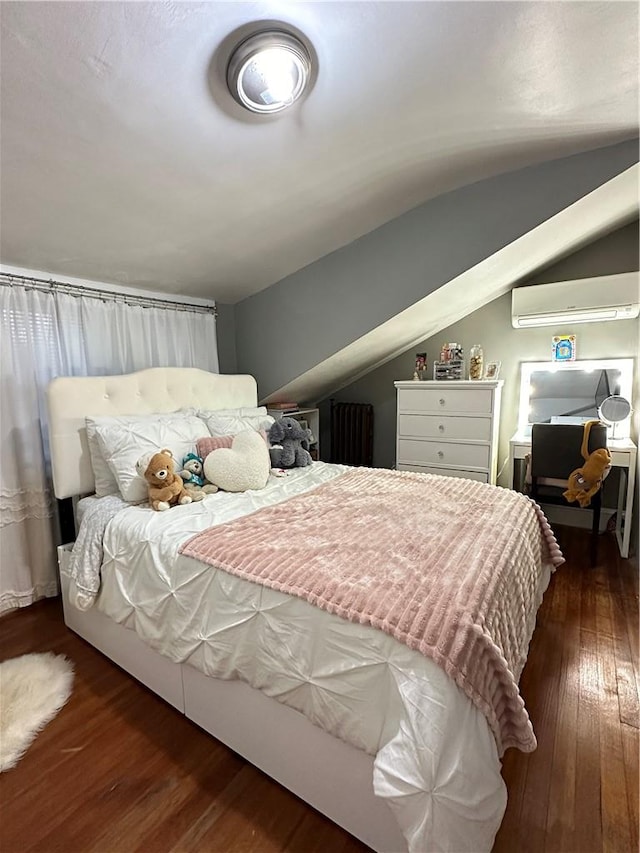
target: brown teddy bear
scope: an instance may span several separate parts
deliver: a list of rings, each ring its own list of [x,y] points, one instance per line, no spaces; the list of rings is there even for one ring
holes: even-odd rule
[[[157,452],[145,455],[139,459],[136,465],[138,474],[146,479],[148,486],[148,497],[151,507],[157,511],[163,511],[169,509],[172,505],[192,503],[192,499],[184,488],[183,480],[174,470],[173,454],[170,450],[165,448]]]

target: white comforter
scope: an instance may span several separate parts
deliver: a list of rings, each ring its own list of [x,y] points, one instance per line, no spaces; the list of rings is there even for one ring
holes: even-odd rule
[[[389,802],[412,852],[453,851],[490,851],[507,802],[495,742],[484,716],[436,664],[374,628],[351,623],[298,599],[240,579],[178,554],[179,545],[197,532],[312,488],[344,471],[342,466],[317,463],[281,478],[271,477],[265,490],[237,495],[219,493],[195,504],[160,513],[141,507],[130,507],[117,513],[107,525],[103,545],[102,583],[96,606],[111,618],[135,630],[151,647],[177,662],[186,662],[214,677],[240,679],[300,711],[322,728],[375,756],[374,791]]]

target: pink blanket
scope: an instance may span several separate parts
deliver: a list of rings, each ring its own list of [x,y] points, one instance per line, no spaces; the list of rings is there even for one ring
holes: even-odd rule
[[[494,733],[500,754],[511,745],[528,752],[536,748],[536,739],[518,687],[541,598],[540,577],[542,564],[560,565],[564,560],[545,517],[537,505],[519,493],[467,480],[379,469],[355,469],[307,493],[197,534],[180,547],[182,553],[246,579],[302,598],[334,614],[379,628],[440,664],[485,715]]]

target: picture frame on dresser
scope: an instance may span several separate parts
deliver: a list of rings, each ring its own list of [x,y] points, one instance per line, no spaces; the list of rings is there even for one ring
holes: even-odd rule
[[[395,382],[397,399],[396,469],[472,479],[495,485],[497,476],[499,424],[503,380],[433,380],[418,383],[404,380]]]

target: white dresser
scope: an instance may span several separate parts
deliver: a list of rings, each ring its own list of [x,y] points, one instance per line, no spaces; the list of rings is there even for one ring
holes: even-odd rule
[[[394,382],[397,392],[397,419],[396,466],[398,470],[407,470],[467,478],[495,484],[497,467],[499,420],[503,380],[449,381],[409,381]]]

